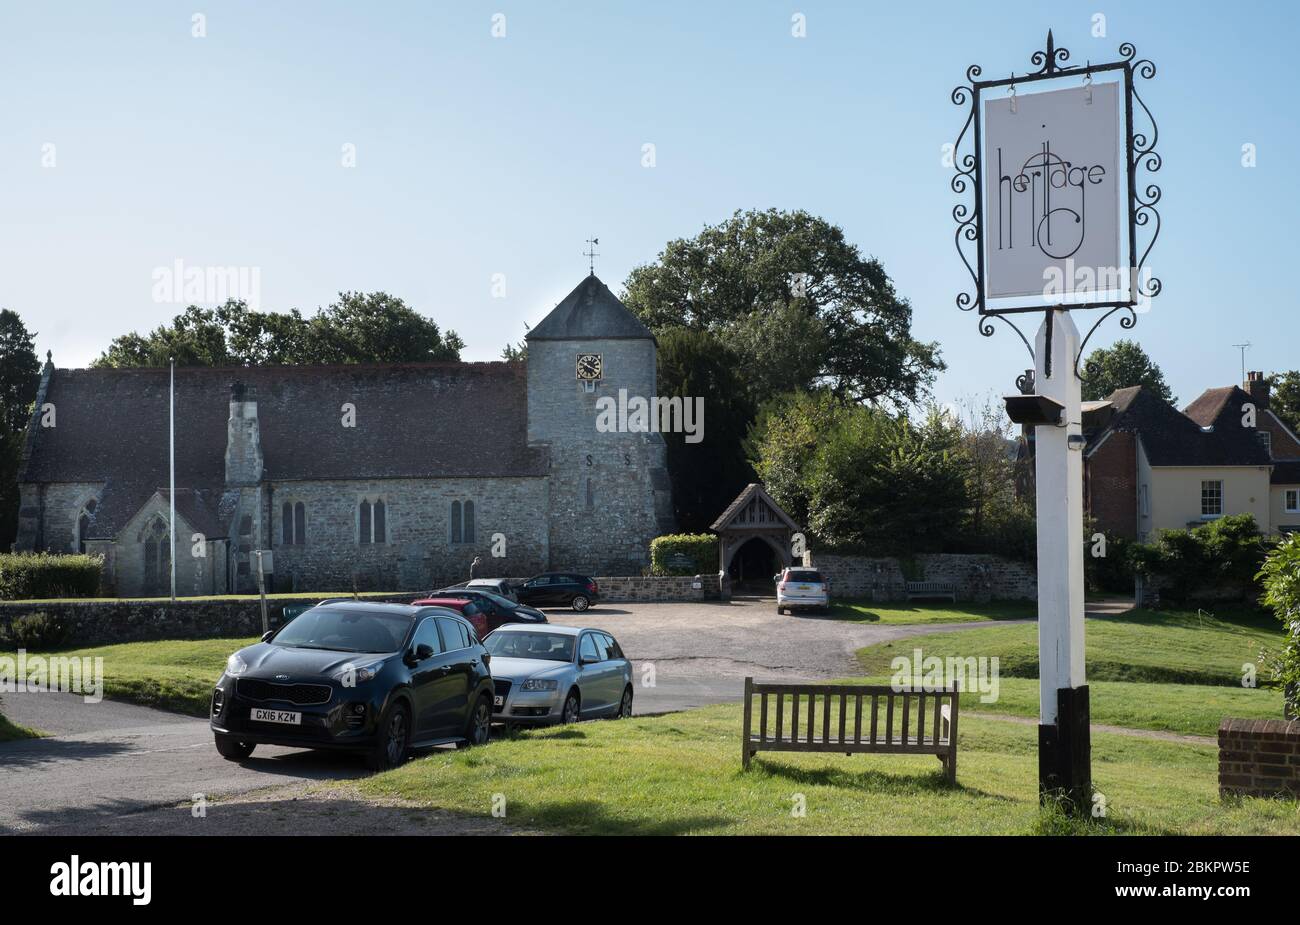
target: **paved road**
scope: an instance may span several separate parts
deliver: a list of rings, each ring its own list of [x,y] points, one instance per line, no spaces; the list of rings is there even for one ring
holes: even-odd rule
[[[125,816],[191,800],[194,794],[228,797],[282,784],[360,777],[367,773],[359,757],[259,746],[252,759],[242,764],[227,762],[215,753],[206,721],[110,700],[86,705],[79,696],[58,694],[7,694],[0,706],[12,721],[49,732],[52,737],[0,744],[0,832],[75,830],[119,831],[126,828]],[[635,703],[637,713],[657,713],[740,699],[746,674],[762,679],[822,679],[854,674],[853,650],[879,641],[984,624],[920,626],[871,626],[810,617],[777,616],[771,599],[695,604],[610,604],[583,615],[552,613],[552,623],[580,623],[611,630],[634,661],[639,681],[653,671],[654,687],[638,685]]]

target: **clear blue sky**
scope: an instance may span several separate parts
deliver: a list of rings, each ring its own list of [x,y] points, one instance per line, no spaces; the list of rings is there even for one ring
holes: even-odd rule
[[[601,237],[597,272],[616,290],[634,265],[653,260],[664,244],[747,207],[805,208],[838,224],[865,253],[878,256],[914,309],[917,336],[940,341],[949,369],[935,385],[939,400],[1009,388],[1028,357],[1009,331],[986,340],[952,302],[966,275],[953,250],[949,172],[939,158],[964,118],[948,97],[970,63],[981,63],[986,78],[1024,70],[1050,26],[1076,62],[1112,60],[1121,41],[1131,41],[1160,68],[1144,95],[1160,123],[1164,228],[1151,261],[1166,290],[1135,330],[1182,400],[1239,378],[1238,342],[1250,340],[1249,368],[1300,368],[1293,238],[1300,208],[1295,47],[1300,18],[1293,3],[1097,2],[541,2],[249,2],[11,3],[0,8],[0,305],[18,310],[61,365],[85,365],[117,334],[166,322],[180,307],[152,301],[152,270],[173,262],[260,267],[262,307],[315,309],[344,289],[386,289],[463,336],[469,359],[492,359],[574,285],[586,271],[583,239]],[[191,14],[207,15],[207,38],[191,38]],[[790,37],[794,12],[807,16],[807,39]],[[506,274],[507,298],[490,297],[493,273]],[[1241,167],[1242,144],[1257,145],[1258,167]],[[1089,35],[1095,12],[1106,14],[1107,38]],[[357,167],[339,166],[344,143],[356,145]],[[642,144],[656,145],[657,167],[641,167]],[[506,14],[506,38],[489,34],[495,12]],[[55,144],[56,167],[40,165],[46,143]]]

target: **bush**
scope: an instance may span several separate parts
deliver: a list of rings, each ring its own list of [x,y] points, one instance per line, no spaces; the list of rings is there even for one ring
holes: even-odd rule
[[[1270,608],[1287,629],[1287,639],[1278,655],[1270,652],[1261,653],[1260,661],[1270,670],[1274,680],[1284,685],[1287,715],[1300,716],[1300,534],[1293,534],[1275,547],[1265,560],[1261,569],[1256,575],[1263,583],[1264,593],[1260,601]]]
[[[1154,543],[1132,546],[1129,556],[1135,570],[1145,576],[1163,579],[1161,594],[1178,604],[1208,596],[1222,597],[1225,590],[1244,600],[1254,600],[1259,594],[1254,580],[1263,563],[1267,547],[1252,515],[1231,515],[1189,530],[1165,529],[1158,532]]]
[[[718,537],[711,534],[677,534],[657,537],[650,543],[651,574],[657,576],[712,574],[718,571]]]
[[[1102,533],[1105,539],[1105,556],[1094,556],[1092,552],[1095,544],[1093,537],[1097,531],[1090,528],[1085,530],[1085,573],[1088,587],[1093,590],[1114,593],[1132,593],[1134,589],[1134,569],[1130,556],[1131,542],[1122,536],[1107,532]]]
[[[59,555],[47,553],[0,554],[0,600],[20,600],[94,596],[99,592],[103,563],[102,557],[89,555]]]
[[[0,636],[6,645],[15,648],[38,650],[57,648],[66,644],[71,636],[69,629],[61,622],[43,612],[27,614],[14,619]]]

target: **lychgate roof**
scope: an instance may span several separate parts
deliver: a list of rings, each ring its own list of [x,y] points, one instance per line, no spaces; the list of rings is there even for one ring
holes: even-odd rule
[[[710,528],[715,532],[721,532],[729,528],[742,529],[758,529],[767,528],[799,530],[798,526],[793,521],[762,487],[761,483],[750,483],[723,512]]]
[[[652,333],[593,273],[587,277],[526,335],[526,340],[641,339],[653,339]]]

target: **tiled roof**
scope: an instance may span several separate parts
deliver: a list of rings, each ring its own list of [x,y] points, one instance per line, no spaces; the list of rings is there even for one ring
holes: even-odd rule
[[[752,498],[757,496],[775,512],[789,529],[798,531],[798,527],[794,522],[764,489],[761,483],[749,483],[709,528],[715,532],[719,532],[726,528],[737,515]]]
[[[1300,460],[1287,460],[1285,461],[1275,461],[1271,479],[1271,484],[1292,485],[1300,485]]]
[[[1095,448],[1112,430],[1138,434],[1151,466],[1266,466],[1270,464],[1268,454],[1259,441],[1254,429],[1241,426],[1241,403],[1250,397],[1239,389],[1210,389],[1190,406],[1187,413],[1180,412],[1146,387],[1138,386],[1116,390],[1109,398],[1115,412],[1108,424],[1091,437],[1090,448]],[[1190,416],[1194,408],[1197,417]]]
[[[257,405],[266,478],[274,480],[366,479],[370,478],[543,476],[546,470],[546,451],[526,445],[526,368],[520,363],[439,363],[377,365],[176,369],[176,484],[211,491],[223,488],[231,383],[242,382]],[[168,369],[58,369],[52,374],[46,400],[56,405],[56,427],[38,429],[22,482],[109,482],[109,492],[133,512],[168,480]],[[355,406],[355,427],[342,427],[344,402]]]
[[[587,277],[567,296],[535,327],[527,333],[525,340],[640,339],[653,339],[652,333],[605,285],[599,278],[592,274]]]

